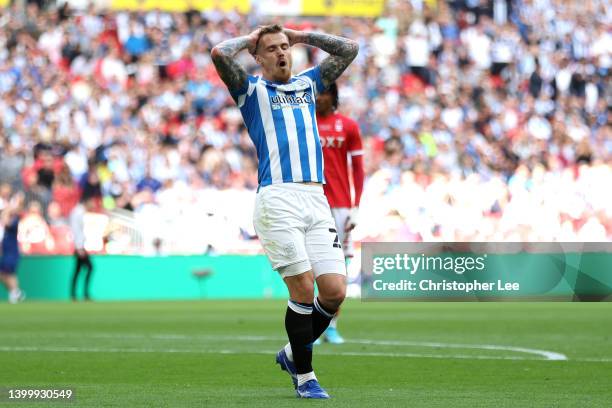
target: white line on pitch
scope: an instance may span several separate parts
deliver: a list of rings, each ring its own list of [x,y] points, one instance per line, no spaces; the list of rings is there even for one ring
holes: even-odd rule
[[[588,358],[572,359],[572,361],[589,362],[612,362],[612,358],[609,358],[604,357],[600,358]]]
[[[0,351],[5,352],[71,352],[94,353],[185,353],[208,354],[254,354],[273,355],[277,352],[274,350],[233,350],[229,349],[219,350],[181,349],[164,349],[142,348],[117,348],[79,347],[49,346],[0,346]],[[534,360],[545,361],[538,359],[531,359],[526,357],[510,356],[461,355],[463,354],[449,355],[423,354],[417,353],[395,353],[373,352],[341,352],[317,352],[317,354],[322,355],[359,356],[397,357],[414,358],[457,359],[499,360]]]
[[[347,341],[347,342],[361,344],[385,345],[406,346],[417,346],[422,347],[445,348],[469,349],[490,350],[497,350],[510,351],[538,355],[544,357],[548,360],[567,360],[568,358],[563,354],[545,350],[508,346],[484,344],[466,344],[444,343],[422,342],[396,341],[359,340],[359,339]]]
[[[568,358],[563,354],[550,351],[520,347],[484,344],[466,344],[431,342],[399,341],[389,340],[354,339],[346,340],[346,344],[361,344],[383,346],[394,346],[440,348],[469,349],[480,350],[494,350],[515,352],[536,355],[543,357],[547,360],[567,360]],[[168,340],[199,340],[246,341],[286,341],[284,337],[280,337],[241,335],[230,336],[216,335],[194,335],[172,334],[125,334],[103,333],[91,333],[86,335],[80,335],[77,337],[104,338],[113,338],[124,339],[128,338],[139,339],[147,338],[151,339]],[[398,356],[402,355],[407,357],[426,356],[435,358],[439,355],[426,355],[418,353],[384,353],[370,355]],[[75,337],[65,333],[55,333],[54,337]],[[500,359],[525,359],[517,357],[491,356]],[[368,355],[361,352],[359,355]],[[446,358],[443,354],[440,358]],[[471,358],[483,358],[474,356]]]

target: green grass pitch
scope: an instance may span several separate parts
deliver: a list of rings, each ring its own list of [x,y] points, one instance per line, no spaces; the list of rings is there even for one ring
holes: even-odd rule
[[[328,401],[296,400],[289,377],[274,364],[274,354],[285,342],[283,322],[286,302],[263,301],[232,301],[100,303],[29,303],[0,306],[0,387],[75,387],[75,403],[30,403],[0,402],[1,406],[138,407],[293,407],[297,406],[360,407],[612,407],[612,303],[370,303],[347,300],[338,325],[349,343],[339,346],[325,344],[315,347],[314,367],[320,381],[333,397]]]

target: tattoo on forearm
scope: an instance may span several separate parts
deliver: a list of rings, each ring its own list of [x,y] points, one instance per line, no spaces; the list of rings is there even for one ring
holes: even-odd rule
[[[317,47],[330,54],[326,59],[322,61],[320,65],[323,84],[327,87],[339,77],[355,58],[358,52],[359,46],[355,41],[342,37],[320,33],[306,33],[303,39],[304,43]]]
[[[243,49],[248,48],[249,40],[247,37],[239,37],[233,39],[227,40],[214,47],[211,53],[211,56],[216,69],[221,78],[230,90],[238,90],[243,86],[247,79],[247,74],[243,67],[235,61],[235,55]]]

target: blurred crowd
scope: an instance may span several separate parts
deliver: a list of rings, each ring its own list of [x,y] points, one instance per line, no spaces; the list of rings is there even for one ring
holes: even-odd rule
[[[216,247],[224,252],[250,247],[254,237],[250,215],[258,178],[256,155],[239,113],[211,63],[210,48],[225,39],[248,33],[261,23],[278,22],[299,30],[321,30],[355,39],[360,43],[360,54],[340,80],[340,111],[358,121],[364,138],[366,178],[357,240],[612,240],[612,128],[610,124],[612,44],[612,10],[607,0],[568,2],[561,0],[388,1],[382,17],[269,18],[257,12],[246,15],[216,10],[167,13],[156,10],[135,12],[39,6],[35,3],[0,10],[0,185],[0,209],[12,191],[25,191],[27,213],[39,221],[22,235],[28,251],[37,253],[36,244],[51,252],[71,247],[65,230],[70,213],[79,200],[94,198],[100,211],[125,211],[133,216],[133,227],[152,250],[197,253]],[[298,44],[293,51],[295,73],[325,58],[324,52]],[[254,74],[258,69],[247,52],[237,58]]]

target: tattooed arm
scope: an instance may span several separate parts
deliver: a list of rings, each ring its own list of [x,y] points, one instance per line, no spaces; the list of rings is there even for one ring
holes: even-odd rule
[[[248,49],[253,54],[258,36],[259,29],[248,35],[227,40],[220,43],[211,50],[211,56],[216,69],[219,75],[230,91],[235,91],[241,89],[247,81],[247,74],[243,67],[238,64],[235,59],[236,54],[244,49]]]
[[[327,58],[322,61],[320,65],[322,81],[324,86],[327,87],[337,79],[351,63],[357,55],[359,48],[358,42],[342,37],[323,33],[303,32],[286,29],[284,31],[287,35],[291,45],[298,43],[303,43],[317,47],[330,54]]]

